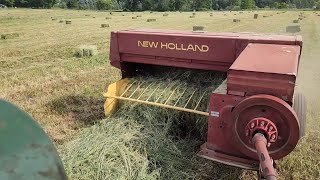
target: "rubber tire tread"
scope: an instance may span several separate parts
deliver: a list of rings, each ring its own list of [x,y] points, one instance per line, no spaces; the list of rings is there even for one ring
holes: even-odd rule
[[[307,104],[305,96],[301,93],[296,93],[294,96],[293,108],[295,111],[298,117],[299,122],[300,126],[300,131],[299,133],[301,139],[304,135],[305,137],[306,127],[306,118],[307,108]]]

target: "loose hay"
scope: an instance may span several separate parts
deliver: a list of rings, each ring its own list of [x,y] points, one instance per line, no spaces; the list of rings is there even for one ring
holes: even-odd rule
[[[177,111],[126,102],[128,103],[123,104],[116,114],[111,118],[107,118],[100,123],[84,130],[78,139],[68,143],[61,147],[60,153],[65,164],[65,168],[70,179],[149,179],[219,179],[223,178],[223,172],[227,172],[224,176],[231,177],[237,177],[240,170],[232,167],[227,167],[199,157],[195,154],[204,140],[206,129],[206,121],[207,117],[194,116],[192,119],[190,114]],[[166,73],[158,77],[142,78],[147,81],[161,80],[164,88],[168,85],[172,87],[168,92],[172,92],[173,88],[178,84],[183,83],[190,85],[194,85],[209,92],[226,77],[220,73],[192,73],[188,71],[182,73]],[[196,77],[206,77],[200,82]],[[161,97],[162,101],[167,99]]]
[[[97,46],[95,45],[81,45],[77,50],[75,54],[76,57],[87,57],[94,56],[98,54]]]

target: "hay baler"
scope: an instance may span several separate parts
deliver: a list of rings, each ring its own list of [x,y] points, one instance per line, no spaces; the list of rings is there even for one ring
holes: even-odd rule
[[[107,99],[105,109],[107,115],[114,113],[118,105],[118,100],[125,100],[157,106],[208,116],[208,123],[207,142],[201,146],[199,156],[225,164],[259,171],[261,178],[274,179],[276,175],[274,168],[274,161],[284,157],[293,151],[299,140],[304,134],[305,129],[306,103],[303,95],[294,92],[302,47],[302,36],[263,35],[247,33],[220,33],[147,30],[125,30],[111,33],[110,57],[111,65],[121,70],[123,79],[110,85],[106,94]],[[175,103],[168,104],[170,98],[164,103],[140,98],[135,98],[127,92],[136,93],[137,89],[146,88],[141,92],[144,92],[151,86],[139,84],[135,86],[128,79],[136,74],[141,69],[149,67],[147,65],[184,68],[227,72],[227,78],[216,90],[209,94],[209,102],[207,111],[200,111],[196,108],[202,103],[201,98],[195,107],[179,106]],[[134,86],[135,90],[128,90]],[[189,100],[193,98],[191,93]]]

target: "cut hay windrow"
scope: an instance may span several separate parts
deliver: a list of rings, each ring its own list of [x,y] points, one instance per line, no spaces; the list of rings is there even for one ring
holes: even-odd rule
[[[65,164],[65,168],[70,179],[169,179],[234,179],[239,176],[240,170],[235,168],[229,167],[201,158],[196,155],[200,145],[204,142],[206,135],[207,117],[151,106],[143,105],[135,103],[126,102],[121,104],[120,108],[113,117],[105,119],[93,126],[84,130],[77,139],[63,145],[59,150]],[[182,71],[184,72],[163,73],[158,76],[136,77],[135,80],[154,81],[162,88],[169,87],[166,91],[166,95],[170,94],[179,84],[189,88],[198,88],[195,99],[199,98],[200,94],[206,90],[209,94],[214,89],[225,79],[225,74],[213,72],[200,72]],[[165,101],[168,97],[162,96],[159,101]],[[180,92],[184,87],[178,88]],[[177,100],[178,96],[173,98]]]

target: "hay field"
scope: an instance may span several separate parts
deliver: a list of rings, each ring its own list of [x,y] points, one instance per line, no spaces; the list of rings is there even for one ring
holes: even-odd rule
[[[287,25],[292,25],[292,21],[298,18],[300,11],[293,11],[277,14],[277,11],[258,11],[259,16],[258,20],[253,19],[253,12],[214,12],[212,18],[208,12],[197,12],[195,18],[189,18],[193,13],[170,12],[165,18],[161,12],[147,13],[115,13],[111,15],[107,12],[64,10],[0,9],[0,34],[20,33],[18,38],[0,40],[0,97],[16,103],[36,118],[55,142],[59,145],[63,144],[77,137],[78,132],[84,128],[90,126],[104,118],[103,107],[104,99],[102,95],[108,84],[120,78],[119,71],[109,65],[108,57],[110,31],[133,28],[147,28],[191,30],[194,25],[205,26],[205,30],[219,32],[244,32],[277,33],[283,34]],[[304,93],[308,100],[307,135],[293,153],[280,162],[281,179],[320,179],[320,145],[320,70],[320,17],[309,10],[303,13],[307,17],[299,22],[302,30],[299,34],[303,36],[304,44],[298,81],[297,90]],[[98,45],[99,55],[85,58],[75,58],[74,54],[80,45]],[[240,171],[242,179],[248,179],[248,171]],[[229,171],[218,171],[226,177],[233,175]],[[71,20],[72,24],[59,23],[60,20]],[[110,24],[108,28],[101,28],[101,24]],[[156,22],[147,22],[147,19],[156,19]],[[232,23],[233,19],[240,19],[240,22]],[[142,15],[136,19],[131,18],[138,15]]]

